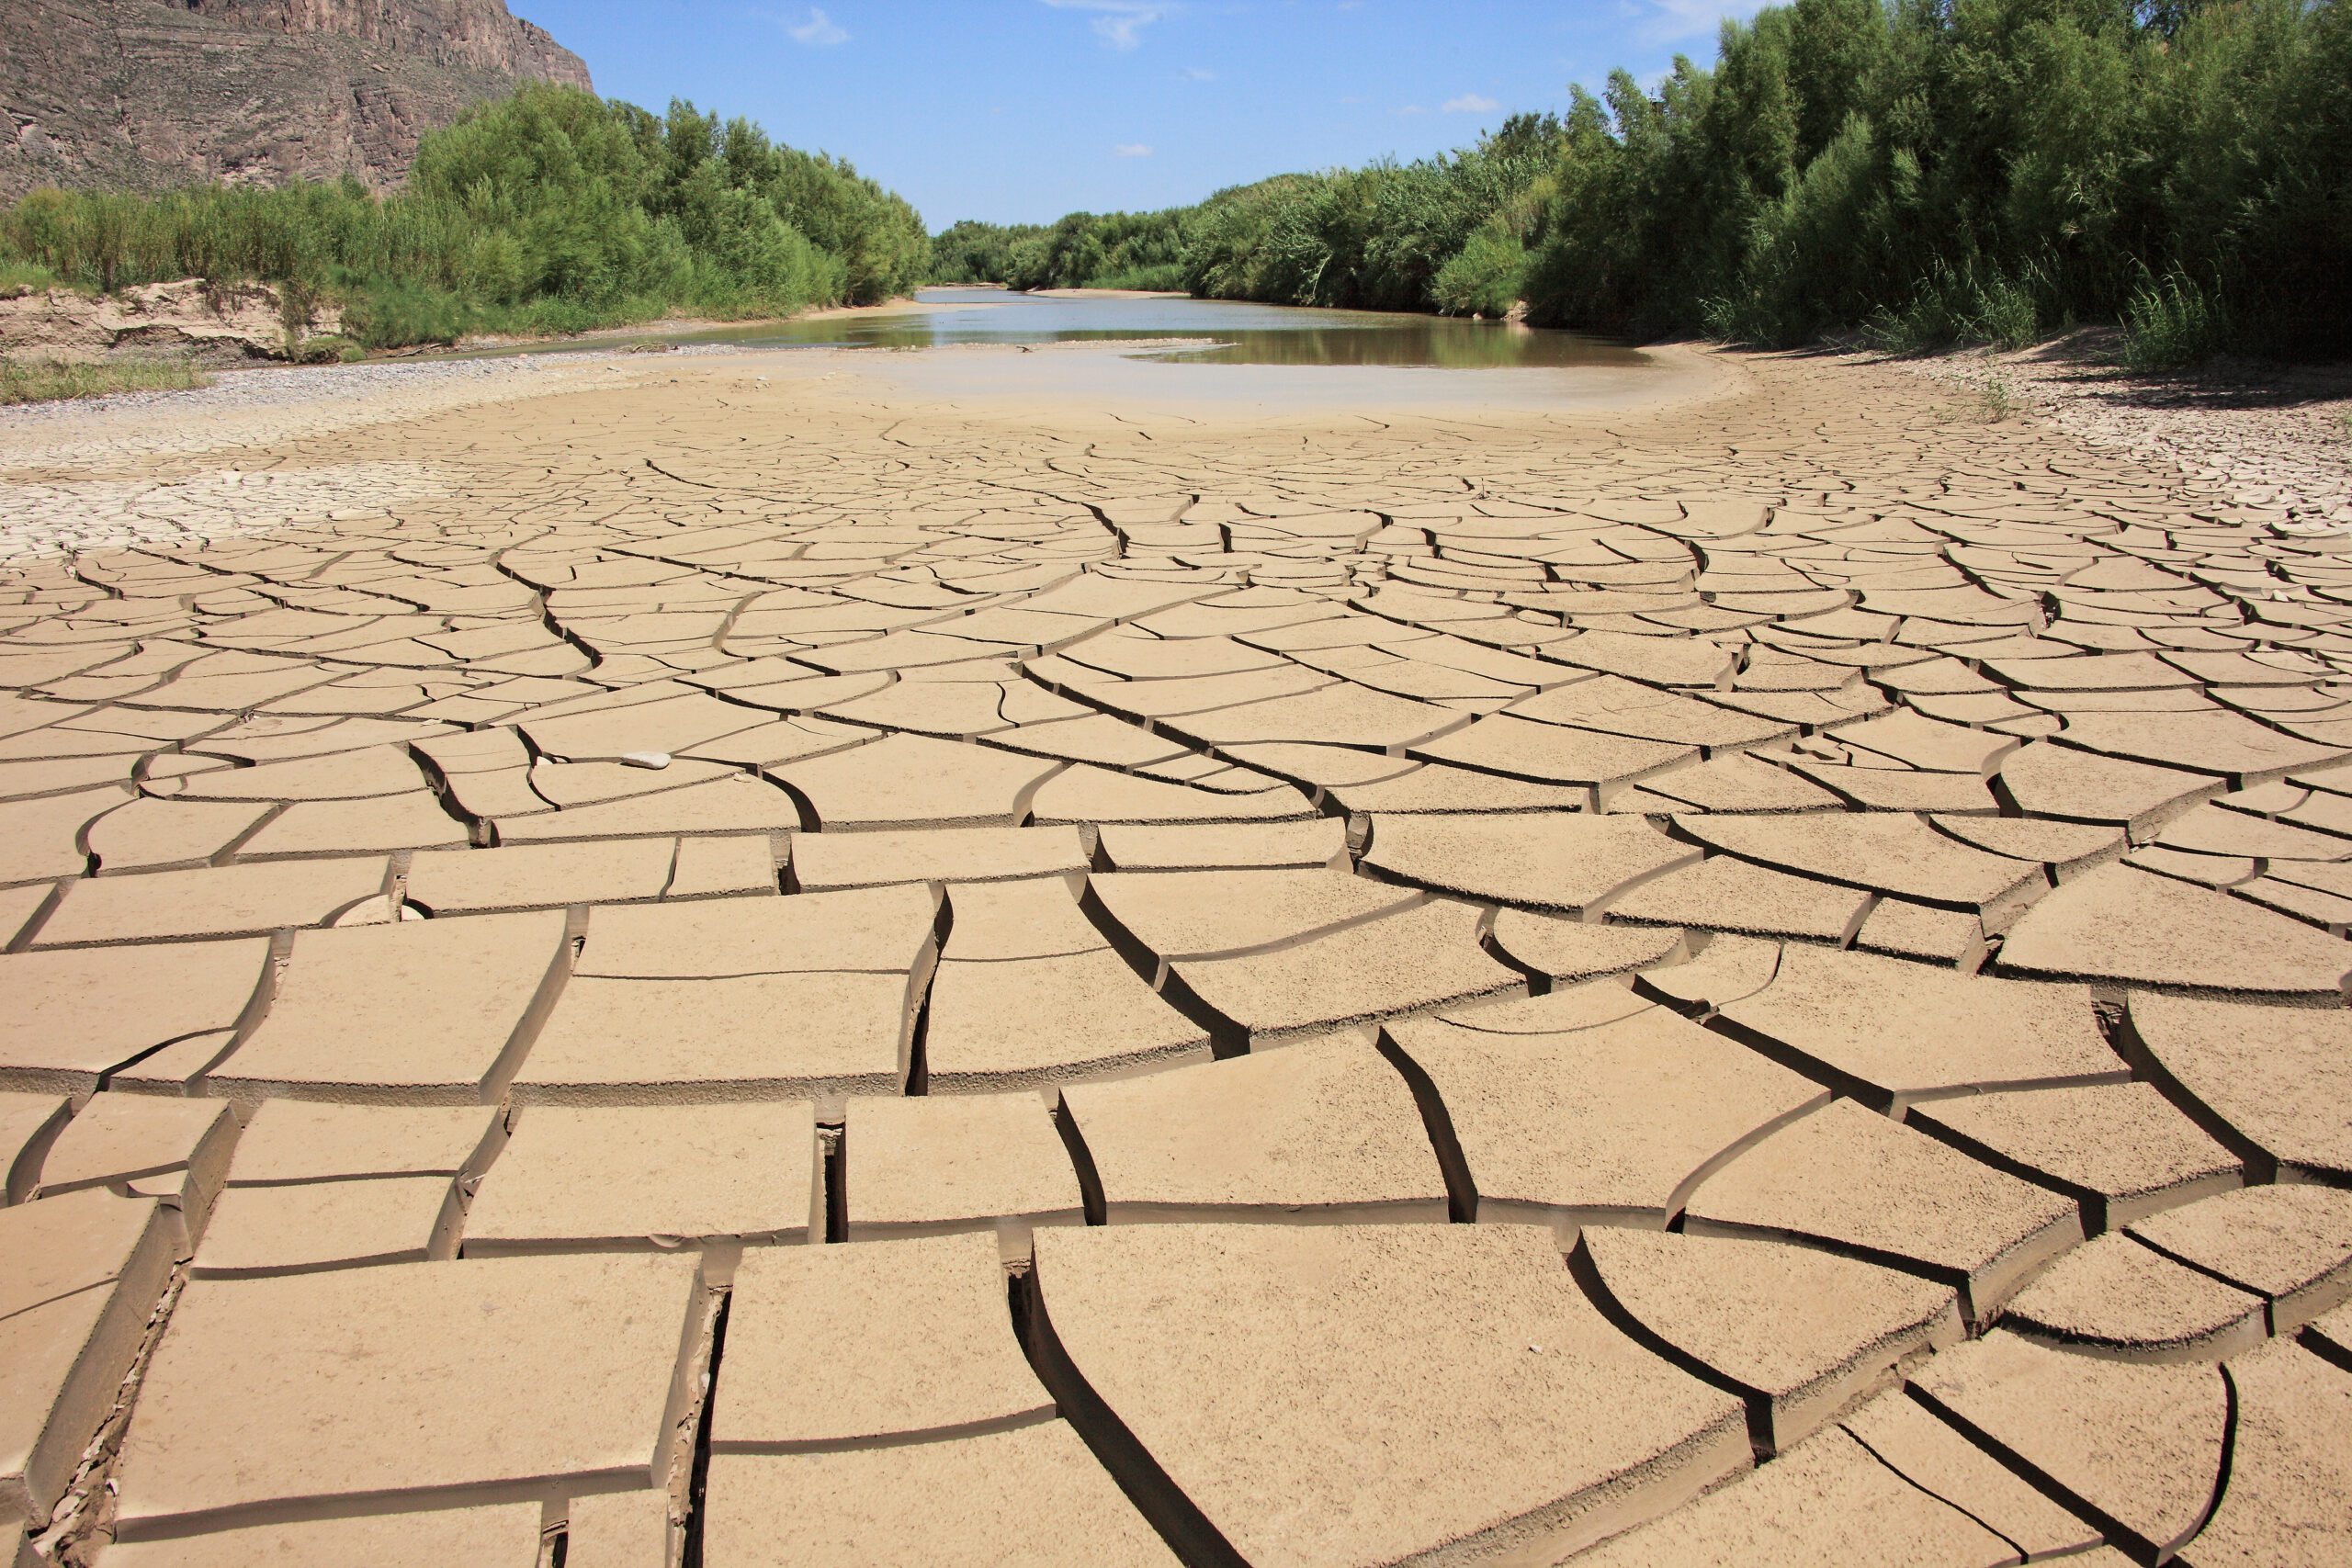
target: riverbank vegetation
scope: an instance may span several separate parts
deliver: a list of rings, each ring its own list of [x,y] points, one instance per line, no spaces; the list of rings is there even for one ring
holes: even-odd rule
[[[1652,92],[1620,71],[1598,97],[1574,88],[1563,114],[1516,117],[1474,147],[1442,158],[1275,177],[1164,213],[1073,216],[1042,229],[960,224],[938,239],[943,274],[1025,287],[1101,285],[1146,265],[1197,296],[1494,315],[1521,299],[1537,322],[1647,335],[1689,332],[1762,344],[1792,344],[1846,331],[1895,351],[1983,341],[2014,347],[2084,321],[2120,324],[2127,361],[2148,368],[2187,364],[2222,348],[2289,355],[2352,354],[2352,10],[2344,0],[1796,0],[1724,27],[1712,68],[1681,59]]]
[[[1182,263],[1186,242],[1186,221],[1197,209],[1174,209],[1148,213],[1070,214],[1053,225],[999,225],[969,220],[958,222],[933,237],[932,280],[943,283],[1001,283],[1015,288],[1083,288],[1180,290],[1189,288]]]
[[[0,406],[98,396],[129,391],[183,389],[209,384],[187,360],[84,363],[20,359],[0,355]]]
[[[330,299],[342,305],[345,332],[370,348],[448,341],[471,332],[559,333],[686,313],[721,318],[786,315],[803,307],[878,301],[907,291],[929,270],[929,241],[912,207],[841,161],[775,144],[748,119],[721,120],[676,102],[664,117],[571,88],[531,85],[424,137],[408,186],[381,197],[347,180],[274,188],[202,186],[154,197],[35,190],[0,216],[0,275],[101,290],[191,276],[272,283],[296,299]]]

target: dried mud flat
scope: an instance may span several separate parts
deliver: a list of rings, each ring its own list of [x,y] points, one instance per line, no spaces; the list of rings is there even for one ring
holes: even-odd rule
[[[1888,371],[1795,358],[1707,361],[1708,392],[1612,412],[1296,412],[957,405],[818,355],[664,355],[254,380],[62,420],[0,421],[0,1494],[29,1561],[159,1564],[1070,1563],[2341,1562],[2352,1551],[2352,607],[2344,532]]]

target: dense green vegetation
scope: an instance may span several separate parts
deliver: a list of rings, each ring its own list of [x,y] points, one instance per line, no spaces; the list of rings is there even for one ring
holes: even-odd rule
[[[2352,17],[2339,4],[2290,0],[1955,0],[1951,3],[1803,0],[1726,31],[1716,70],[1678,69],[1656,101],[1617,78],[1604,105],[1578,98],[1529,294],[1558,319],[1619,321],[1639,328],[1701,325],[1720,335],[1777,343],[1860,321],[1894,347],[1969,338],[2017,343],[2073,319],[2121,319],[2143,363],[2182,362],[2231,340],[2263,348],[2344,348],[2352,318]]]
[[[1023,289],[1082,287],[1175,290],[1188,287],[1182,265],[1188,217],[1194,209],[1176,209],[1147,213],[1069,214],[1055,224],[1003,226],[968,220],[958,222],[933,238],[933,279],[947,283],[994,282]]]
[[[1556,118],[1521,115],[1473,150],[1409,164],[1388,163],[1313,175],[1284,175],[1218,193],[1197,207],[1147,213],[1071,214],[1051,226],[1003,226],[962,221],[934,238],[934,277],[940,281],[993,281],[1017,288],[1121,287],[1184,289],[1204,297],[1403,310],[1445,309],[1474,314],[1495,294],[1493,269],[1498,259],[1516,268],[1522,226],[1535,216],[1527,204],[1563,134]],[[1439,275],[1471,252],[1440,289]]]
[[[929,268],[929,243],[914,209],[842,162],[776,145],[747,119],[724,121],[674,102],[665,118],[571,88],[531,86],[424,138],[408,186],[382,198],[348,181],[266,189],[203,186],[156,197],[36,190],[0,216],[0,276],[43,276],[97,290],[187,276],[278,283],[297,300],[322,296],[343,302],[347,330],[370,347],[448,340],[469,331],[558,332],[653,319],[676,310],[722,317],[778,315],[809,305],[873,302],[908,290]]]
[[[1280,177],[1217,194],[1195,208],[1146,215],[1073,216],[1047,229],[1001,230],[966,223],[939,238],[942,264],[1019,287],[1098,283],[1147,263],[1198,295],[1284,302],[1493,314],[1523,299],[1536,321],[1646,334],[1694,330],[1734,340],[1784,344],[1853,327],[1899,350],[1967,341],[2018,344],[2080,321],[2121,322],[2130,360],[2147,368],[2189,362],[2224,346],[2286,355],[2352,352],[2352,13],[2342,0],[1798,0],[1725,27],[1712,69],[1680,59],[1653,96],[1621,71],[1598,98],[1575,89],[1564,115],[1517,118],[1475,147],[1445,158]]]

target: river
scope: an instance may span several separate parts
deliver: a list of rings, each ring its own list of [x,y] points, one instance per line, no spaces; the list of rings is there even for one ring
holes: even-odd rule
[[[1169,295],[1028,295],[998,288],[942,288],[919,290],[913,307],[869,312],[829,312],[788,321],[721,326],[694,333],[660,334],[658,342],[765,347],[795,346],[908,349],[966,344],[1194,341],[1182,347],[1155,347],[1141,357],[1203,364],[1417,367],[1467,369],[1632,367],[1645,362],[1639,351],[1574,333],[1418,314],[1330,310],[1198,299]],[[615,339],[601,337],[582,346],[610,347]]]

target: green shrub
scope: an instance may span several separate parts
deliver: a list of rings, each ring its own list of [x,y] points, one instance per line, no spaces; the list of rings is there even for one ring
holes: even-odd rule
[[[2014,350],[2030,345],[2041,336],[2041,314],[2029,284],[1996,272],[1981,278],[1971,265],[1957,269],[1939,259],[1899,305],[1877,304],[1861,323],[1862,337],[1871,346],[1890,354],[1930,353],[1965,343]]]
[[[2174,370],[2196,367],[2222,351],[2232,336],[2227,310],[2220,299],[2175,269],[2160,279],[2150,278],[2134,293],[2125,307],[2120,360],[2129,369],[2143,372]]]
[[[1185,287],[1182,262],[1167,261],[1159,263],[1135,265],[1099,275],[1089,280],[1085,287],[1097,288],[1170,292],[1182,292]]]
[[[1997,275],[1978,292],[1971,323],[1972,334],[1997,348],[2013,351],[2030,346],[2041,337],[2040,313],[2032,292],[2022,283]]]
[[[371,350],[423,344],[451,344],[472,329],[478,318],[475,309],[458,293],[412,279],[378,276],[364,280],[350,289],[342,318],[345,333]]]
[[[2022,404],[2007,375],[1996,371],[1984,378],[1976,389],[1980,412],[1986,423],[2001,423],[2017,416],[2022,411]]]
[[[1527,255],[1519,237],[1499,221],[1490,221],[1473,233],[1461,251],[1439,269],[1431,283],[1431,294],[1440,310],[1448,314],[1501,317],[1520,299]]]

